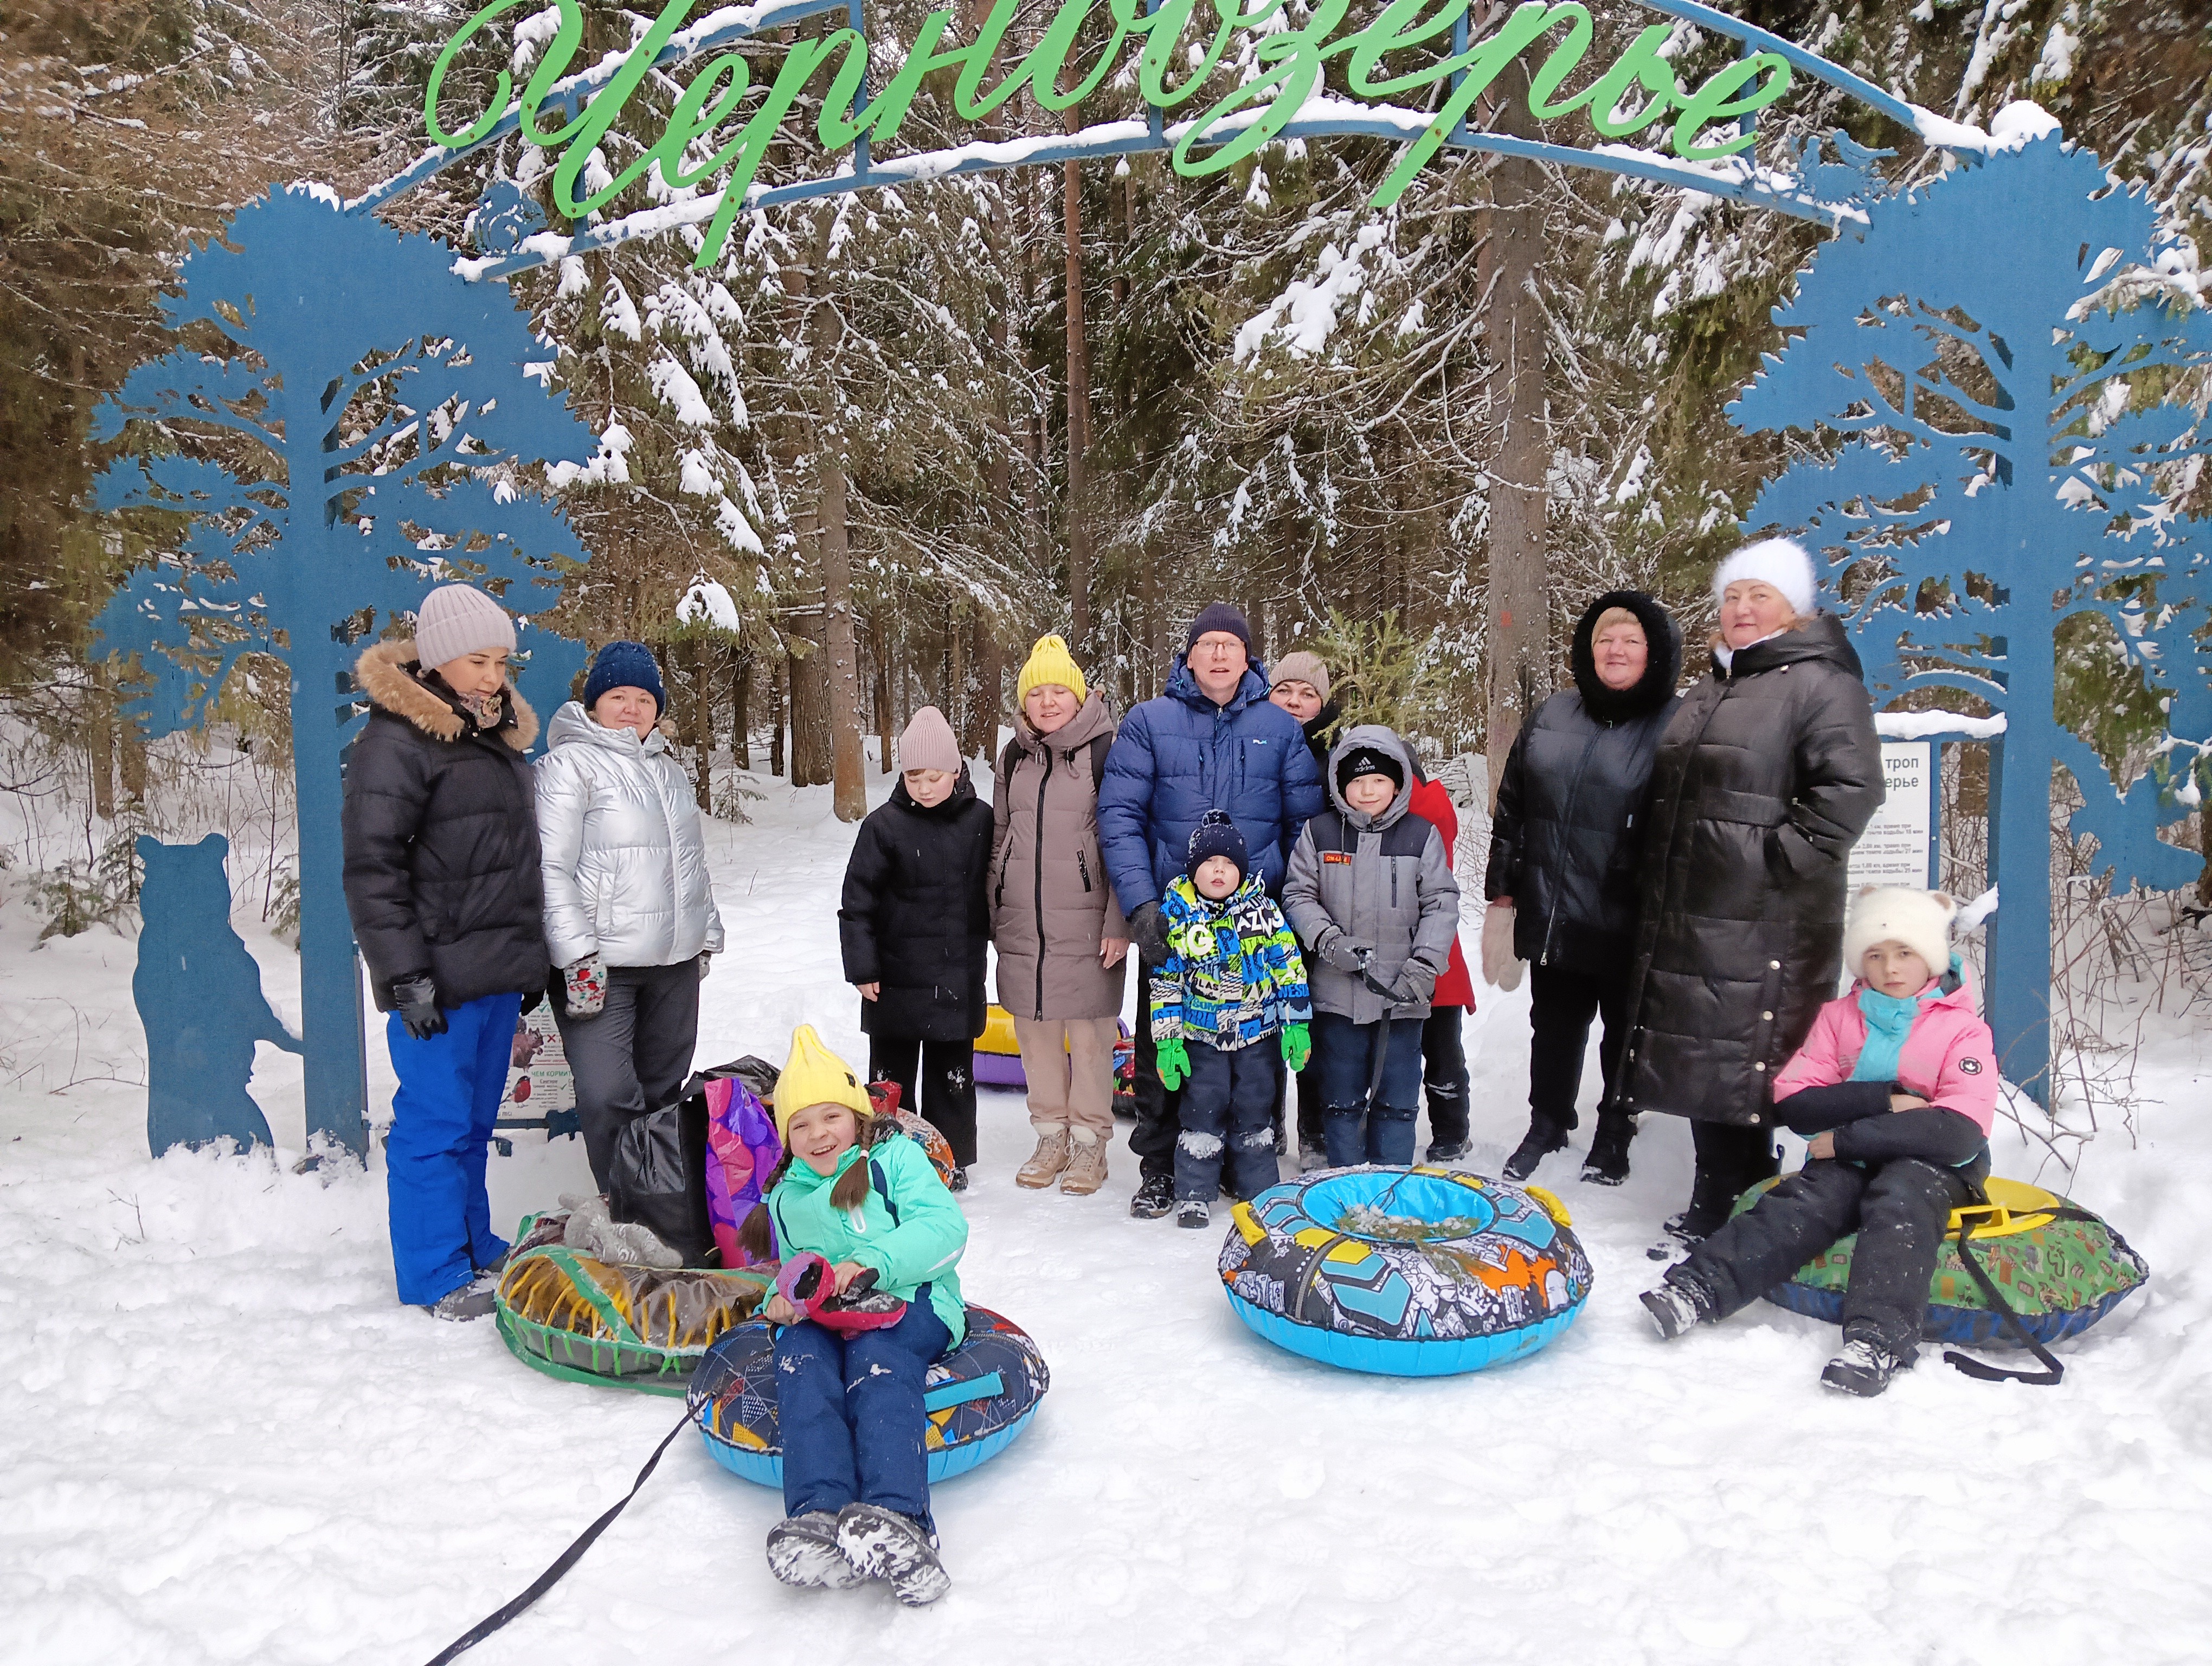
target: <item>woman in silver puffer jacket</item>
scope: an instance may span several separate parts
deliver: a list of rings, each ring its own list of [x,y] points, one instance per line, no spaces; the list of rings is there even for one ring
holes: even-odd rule
[[[608,1191],[610,1161],[622,1128],[631,1120],[672,1102],[690,1073],[696,1038],[699,985],[724,937],[704,859],[702,824],[690,784],[655,725],[665,706],[664,685],[651,652],[639,642],[614,641],[599,651],[580,702],[563,704],[549,726],[549,751],[535,765],[548,945],[557,976],[550,992],[574,1080],[587,1158],[599,1191]]]

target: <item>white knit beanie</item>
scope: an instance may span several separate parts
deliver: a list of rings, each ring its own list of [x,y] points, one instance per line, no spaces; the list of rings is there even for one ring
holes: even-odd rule
[[[1762,581],[1785,596],[1799,617],[1811,616],[1816,606],[1817,587],[1812,559],[1802,545],[1790,538],[1770,538],[1742,546],[1723,560],[1715,573],[1711,592],[1717,604],[1723,600],[1729,585],[1741,581]]]
[[[499,604],[486,593],[470,586],[456,584],[436,587],[425,597],[416,613],[415,641],[417,660],[424,670],[431,670],[475,651],[515,650],[516,636],[512,621]]]
[[[1900,942],[1920,955],[1934,975],[1940,978],[1951,966],[1950,929],[1959,904],[1947,893],[1899,887],[1862,886],[1852,900],[1843,944],[1844,970],[1853,979],[1863,976],[1863,959],[1868,949],[1885,941]]]

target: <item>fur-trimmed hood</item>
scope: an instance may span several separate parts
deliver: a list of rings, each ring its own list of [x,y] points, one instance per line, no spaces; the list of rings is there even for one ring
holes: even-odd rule
[[[377,707],[408,721],[428,736],[453,743],[462,739],[473,722],[450,696],[425,684],[414,643],[410,639],[380,641],[365,649],[356,663],[356,684]],[[510,679],[504,687],[508,714],[494,733],[517,752],[526,753],[538,734],[539,720]]]
[[[1629,721],[1657,709],[1674,699],[1681,669],[1682,643],[1680,626],[1663,605],[1645,593],[1626,589],[1608,592],[1595,598],[1581,616],[1572,638],[1570,657],[1571,677],[1589,716],[1604,724]],[[1594,656],[1594,633],[1599,617],[1613,608],[1621,608],[1636,617],[1646,636],[1648,657],[1644,674],[1627,690],[1608,689],[1597,676]]]

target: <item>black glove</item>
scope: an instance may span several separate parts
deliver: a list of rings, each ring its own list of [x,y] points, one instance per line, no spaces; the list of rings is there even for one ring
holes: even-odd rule
[[[1347,933],[1340,931],[1328,939],[1321,951],[1321,958],[1328,964],[1347,972],[1358,972],[1363,968],[1370,952],[1370,945],[1350,937]]]
[[[1154,965],[1164,964],[1168,957],[1167,934],[1162,921],[1162,909],[1158,901],[1149,901],[1139,905],[1127,921],[1130,936],[1138,947],[1143,961]]]
[[[1406,1005],[1419,1005],[1428,1003],[1432,996],[1438,976],[1437,971],[1419,962],[1408,961],[1404,964],[1394,986],[1394,993],[1401,1003]]]
[[[390,989],[394,1004],[410,1037],[419,1041],[445,1033],[448,1025],[438,1004],[436,988],[431,974],[423,970],[393,981]]]

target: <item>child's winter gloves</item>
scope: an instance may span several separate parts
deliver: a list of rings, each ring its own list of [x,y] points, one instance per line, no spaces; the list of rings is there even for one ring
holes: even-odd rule
[[[602,957],[596,952],[564,970],[566,1013],[572,1018],[586,1018],[598,1015],[604,1010],[606,991],[605,966]]]
[[[846,1335],[895,1325],[904,1316],[908,1303],[875,1287],[876,1275],[872,1269],[864,1270],[844,1293],[839,1292],[836,1270],[825,1258],[811,1252],[799,1252],[783,1263],[778,1273],[776,1290],[800,1317]]]
[[[1161,1081],[1168,1091],[1174,1091],[1190,1076],[1191,1068],[1184,1041],[1178,1037],[1159,1042],[1156,1051],[1157,1063]]]
[[[1333,967],[1346,972],[1358,972],[1364,968],[1371,952],[1371,945],[1354,939],[1340,930],[1328,939],[1320,952],[1322,959]]]
[[[447,1032],[447,1025],[438,1003],[434,977],[424,970],[394,981],[391,988],[395,1008],[411,1037],[420,1042]]]
[[[1168,956],[1168,943],[1160,906],[1157,900],[1141,903],[1129,918],[1128,926],[1132,940],[1137,944],[1143,960],[1155,966],[1164,963]]]
[[[1289,1070],[1294,1074],[1304,1069],[1310,1057],[1311,1049],[1309,1025],[1299,1022],[1291,1022],[1284,1024],[1279,1038],[1282,1056]]]

